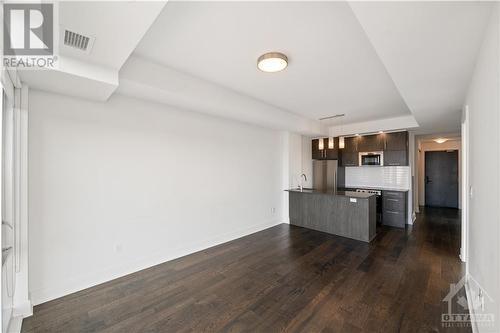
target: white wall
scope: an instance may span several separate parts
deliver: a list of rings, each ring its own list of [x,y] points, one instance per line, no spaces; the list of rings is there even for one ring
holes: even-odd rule
[[[461,208],[461,202],[462,200],[461,195],[462,187],[461,189],[462,179],[461,174],[462,170],[461,165],[461,140],[450,140],[441,144],[431,141],[432,142],[427,141],[421,142],[419,146],[418,171],[418,193],[419,205],[425,206],[425,151],[430,151],[458,150],[458,155],[459,177],[458,181],[459,185],[459,194],[458,198],[459,202],[459,208]]]
[[[44,92],[30,91],[29,143],[29,176],[30,286],[33,302],[37,304],[122,275],[155,264],[253,232],[282,222],[283,192],[283,133],[236,122],[144,102],[117,95],[105,103],[91,102]]]
[[[470,184],[472,188],[471,192],[469,209],[470,219],[469,223],[468,270],[471,276],[495,302],[486,302],[485,313],[493,313],[496,317],[496,328],[479,327],[479,332],[488,331],[498,332],[500,328],[500,314],[499,310],[500,298],[500,225],[499,221],[500,207],[500,107],[499,99],[500,93],[499,79],[500,67],[500,35],[499,12],[498,4],[493,7],[491,19],[479,54],[478,59],[466,100],[470,113],[469,170]]]

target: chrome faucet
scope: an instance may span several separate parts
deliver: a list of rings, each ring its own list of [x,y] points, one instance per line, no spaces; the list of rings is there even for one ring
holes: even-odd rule
[[[300,175],[300,183],[299,187],[301,192],[303,191],[302,178],[306,183],[307,181],[307,177],[304,173]]]

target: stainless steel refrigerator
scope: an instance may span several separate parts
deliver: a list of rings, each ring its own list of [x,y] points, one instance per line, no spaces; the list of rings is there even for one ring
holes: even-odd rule
[[[323,191],[333,192],[337,191],[338,185],[338,160],[313,160],[313,189]]]

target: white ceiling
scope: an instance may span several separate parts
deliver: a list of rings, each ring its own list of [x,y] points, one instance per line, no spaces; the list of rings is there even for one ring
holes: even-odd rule
[[[314,119],[341,113],[346,113],[345,122],[355,122],[406,115],[410,112],[347,3],[339,2],[168,2],[164,9],[136,49],[135,54],[160,64],[180,70],[238,91],[283,109]],[[281,51],[289,57],[289,67],[283,72],[271,74],[260,72],[256,66],[257,57],[268,51]]]
[[[460,125],[461,109],[465,100],[465,96],[473,71],[483,36],[491,11],[492,3],[475,1],[471,2],[352,2],[350,5],[370,40],[397,86],[401,94],[424,132],[445,132],[458,130]]]
[[[164,1],[62,1],[57,3],[56,21],[59,29],[59,49],[56,53],[58,59],[56,68],[44,70],[31,70],[19,71],[21,79],[32,88],[49,91],[101,101],[106,101],[118,86],[118,72],[160,12],[165,5]],[[96,39],[90,52],[86,52],[63,45],[63,32],[64,28]]]
[[[60,44],[60,55],[69,56],[87,62],[96,64],[114,69],[120,69],[165,5],[165,2],[159,1],[63,1],[59,3],[59,20],[60,30],[67,29],[88,36],[96,37],[90,54]]]
[[[362,125],[367,128],[383,122],[385,127],[402,118],[409,127],[420,125],[420,134],[459,131],[460,113],[492,4],[485,2],[171,2],[117,1],[60,2],[59,21],[61,27],[96,37],[92,52],[87,54],[61,47],[61,69],[54,71],[33,71],[20,77],[32,87],[99,100],[106,100],[120,84],[122,93],[141,87],[135,96],[202,112],[209,105],[222,116],[260,124],[277,126],[278,118],[290,128],[319,128],[317,124],[308,121],[345,112],[343,124]],[[281,51],[289,57],[289,66],[285,71],[273,74],[260,72],[256,66],[257,57],[268,51]],[[258,118],[252,115],[251,108],[261,108]],[[141,73],[155,66],[165,69]],[[201,93],[200,87],[210,87],[209,93]],[[328,126],[339,125],[334,122],[323,122]]]

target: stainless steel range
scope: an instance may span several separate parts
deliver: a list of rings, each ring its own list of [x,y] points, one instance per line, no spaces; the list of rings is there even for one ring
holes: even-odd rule
[[[376,209],[377,219],[377,223],[382,223],[382,192],[381,190],[373,189],[356,189],[356,192],[368,193],[377,195],[376,196]]]

